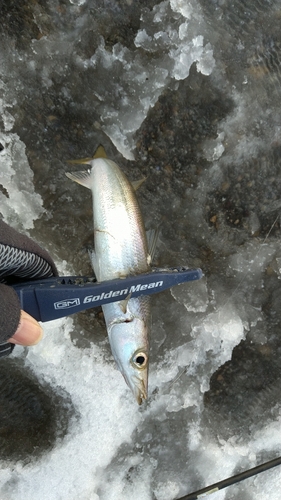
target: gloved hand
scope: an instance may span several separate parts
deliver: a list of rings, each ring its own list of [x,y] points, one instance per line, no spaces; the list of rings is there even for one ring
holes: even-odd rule
[[[38,322],[28,314],[21,310],[20,303],[17,295],[13,288],[7,285],[24,280],[44,278],[58,275],[54,262],[46,251],[28,237],[19,233],[0,220],[0,331],[0,358],[11,353],[15,344],[26,345],[32,345],[37,343],[41,339],[43,331]]]

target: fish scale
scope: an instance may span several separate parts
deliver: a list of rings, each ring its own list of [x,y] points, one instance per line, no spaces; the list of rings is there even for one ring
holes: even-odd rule
[[[98,281],[104,281],[127,276],[131,274],[135,275],[149,271],[150,257],[148,253],[147,239],[139,205],[135,195],[134,188],[115,162],[103,157],[94,159],[89,162],[91,169],[86,172],[67,173],[67,177],[92,190],[93,200],[94,228],[94,250],[91,255],[92,265]],[[119,369],[139,404],[147,397],[150,319],[151,315],[149,301],[149,297],[142,297],[132,298],[128,297],[124,300],[108,304],[102,306],[112,353]]]
[[[138,203],[135,196],[134,191],[130,183],[118,166],[112,161],[100,158],[92,161],[92,168],[91,173],[93,201],[95,240],[95,251],[92,257],[93,267],[99,281],[111,279],[132,273],[146,272],[149,268],[147,262],[148,253],[146,235]]]

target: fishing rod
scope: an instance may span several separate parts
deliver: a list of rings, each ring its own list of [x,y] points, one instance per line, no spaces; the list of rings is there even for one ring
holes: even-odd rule
[[[195,500],[200,499],[225,488],[266,471],[279,465],[281,465],[281,457],[278,457],[267,462],[238,474],[230,477],[226,479],[215,483],[206,487],[179,498],[178,500]]]

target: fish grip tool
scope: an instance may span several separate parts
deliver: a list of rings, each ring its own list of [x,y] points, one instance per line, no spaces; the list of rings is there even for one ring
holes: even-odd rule
[[[29,281],[12,285],[18,296],[23,310],[39,321],[45,322],[67,316],[82,311],[109,303],[126,299],[128,297],[133,298],[142,295],[149,295],[160,292],[173,286],[186,282],[200,279],[203,275],[201,269],[190,269],[183,267],[175,267],[166,269],[152,269],[151,272],[102,282],[97,282],[95,278],[90,277],[72,276],[47,278],[42,280]]]

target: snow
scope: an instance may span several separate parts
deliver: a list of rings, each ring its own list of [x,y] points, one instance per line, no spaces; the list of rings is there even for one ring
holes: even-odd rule
[[[33,227],[33,219],[39,217],[43,211],[41,197],[34,191],[33,178],[33,174],[29,166],[25,153],[25,145],[19,138],[17,134],[0,133],[0,143],[5,147],[0,154],[0,159],[3,170],[1,173],[1,183],[7,192],[0,192],[1,211],[3,216],[8,223],[24,229],[28,229]]]
[[[132,160],[142,142],[151,146],[139,152],[145,165],[124,161],[122,166],[131,177],[148,176],[139,196],[145,219],[162,225],[155,262],[161,266],[178,265],[201,266],[205,276],[198,282],[183,284],[153,298],[150,374],[148,402],[139,408],[114,363],[101,318],[93,314],[44,323],[44,340],[29,350],[18,346],[11,357],[24,373],[30,371],[40,387],[47,384],[53,394],[57,394],[62,406],[68,397],[73,408],[66,433],[39,456],[0,461],[0,500],[122,500],[141,499],[173,500],[281,454],[279,385],[280,347],[279,341],[281,256],[280,245],[280,133],[279,76],[275,69],[258,70],[256,50],[261,33],[253,34],[250,22],[238,35],[232,27],[234,17],[229,2],[219,2],[213,14],[208,2],[170,0],[146,7],[141,3],[106,1],[102,13],[97,2],[92,5],[86,0],[69,0],[60,11],[38,6],[33,18],[41,25],[40,35],[29,37],[25,50],[16,46],[16,36],[4,31],[0,92],[1,125],[0,130],[0,201],[2,218],[14,227],[30,234],[53,254],[61,274],[91,272],[84,241],[91,232],[90,198],[65,180],[66,159],[89,155],[99,142],[107,142],[118,158]],[[236,498],[279,500],[281,473],[280,467],[212,495],[213,500]],[[156,127],[154,121],[164,100],[173,99],[173,126],[165,137],[168,117],[164,112]],[[128,23],[127,11],[138,16],[127,40],[123,35],[121,19]],[[185,129],[181,123],[181,113],[175,97],[186,91]],[[216,97],[209,103],[204,101],[207,86]],[[245,370],[257,358],[257,374]],[[243,388],[231,397],[230,385]],[[243,344],[254,350],[252,356],[243,351]],[[194,117],[198,109],[203,110],[200,120]],[[278,34],[274,32],[270,41],[268,51]],[[241,351],[245,357],[237,363]],[[237,12],[243,15],[238,1]],[[197,148],[190,153],[194,141]]]
[[[174,17],[166,18],[169,11],[169,2],[165,1],[153,7],[152,11],[145,11],[142,17],[142,24],[134,40],[134,44],[137,49],[142,49],[133,52],[118,43],[109,51],[105,46],[104,40],[101,40],[100,46],[88,60],[76,59],[79,70],[91,68],[95,69],[95,83],[93,91],[102,103],[102,128],[111,139],[122,155],[129,159],[133,159],[133,135],[139,127],[165,88],[167,88],[172,79],[181,80],[187,77],[192,63],[197,60],[197,70],[207,75],[211,74],[215,63],[210,43],[205,45],[202,34],[194,36],[199,14],[198,7],[190,28],[186,21],[182,22],[187,14],[187,9],[176,9],[175,1],[172,6],[175,11]],[[123,97],[116,107],[116,97],[120,93]],[[139,81],[139,75],[145,75],[145,80]],[[106,88],[103,83],[106,78],[108,84]],[[162,20],[160,32],[158,24]],[[182,11],[179,18],[178,13]]]

